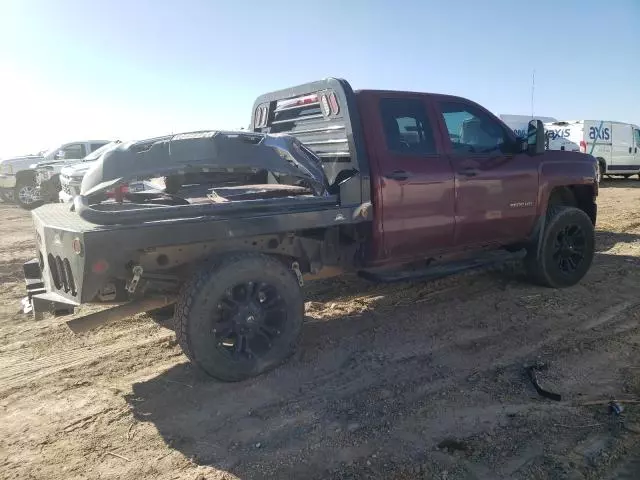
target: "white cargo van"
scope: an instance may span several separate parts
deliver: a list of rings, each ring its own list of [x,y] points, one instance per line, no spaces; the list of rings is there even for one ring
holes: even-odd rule
[[[546,117],[526,115],[500,114],[500,119],[520,137],[526,137],[528,129],[528,125],[531,120],[539,120],[545,123],[555,122],[558,119],[551,117]]]
[[[566,121],[552,122],[544,124],[549,150],[561,150],[578,151],[590,154],[598,159],[600,170],[600,175],[620,175],[626,177],[636,174],[640,174],[640,127],[627,123],[597,120],[580,120],[576,121]]]

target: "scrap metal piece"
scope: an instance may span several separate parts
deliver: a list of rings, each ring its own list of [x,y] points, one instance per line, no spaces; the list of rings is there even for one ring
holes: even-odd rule
[[[610,401],[608,405],[609,412],[617,416],[621,415],[623,413],[624,409],[622,405],[615,401]]]
[[[90,196],[132,181],[178,174],[207,172],[230,168],[239,171],[254,172],[264,170],[302,180],[311,187],[317,196],[327,196],[328,181],[323,169],[321,160],[291,135],[281,134],[265,134],[249,132],[201,131],[180,134],[120,144],[97,159],[83,177],[81,191],[82,196]]]
[[[561,395],[544,389],[540,384],[537,378],[536,371],[542,371],[547,369],[547,366],[543,364],[539,365],[533,365],[527,368],[527,372],[530,379],[534,387],[539,395],[548,399],[556,401],[561,401],[562,398]]]
[[[148,297],[84,316],[66,322],[67,326],[76,334],[84,333],[98,326],[132,316],[141,313],[162,308],[175,303],[176,299],[174,295],[165,295],[167,296]]]

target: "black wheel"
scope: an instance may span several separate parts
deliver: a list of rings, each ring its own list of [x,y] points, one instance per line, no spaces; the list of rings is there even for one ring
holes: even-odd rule
[[[544,230],[542,234],[540,251],[538,256],[536,246],[531,247],[525,259],[525,265],[531,277],[536,283],[553,288],[563,288],[577,284],[585,275],[589,269],[593,260],[595,245],[594,227],[588,215],[578,208],[562,206],[551,206],[548,211]]]
[[[45,203],[40,198],[35,182],[31,179],[22,178],[18,180],[14,189],[14,202],[22,208],[24,209],[31,210]]]
[[[177,340],[187,357],[211,376],[224,381],[238,381],[258,375],[275,367],[284,361],[293,351],[302,326],[304,315],[304,303],[302,293],[295,276],[283,263],[273,258],[259,254],[243,253],[218,259],[197,274],[183,287],[176,306],[175,325]]]

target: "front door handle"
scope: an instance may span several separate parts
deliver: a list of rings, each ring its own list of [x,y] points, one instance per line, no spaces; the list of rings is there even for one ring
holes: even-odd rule
[[[404,181],[408,179],[411,175],[407,172],[403,170],[396,170],[392,172],[384,175],[385,178],[398,181]]]
[[[458,173],[461,175],[471,177],[475,176],[478,174],[478,170],[475,168],[469,167],[461,169]]]

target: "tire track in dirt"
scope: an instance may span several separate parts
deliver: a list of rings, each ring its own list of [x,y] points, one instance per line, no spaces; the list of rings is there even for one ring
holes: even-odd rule
[[[111,356],[120,352],[163,342],[171,338],[174,334],[166,333],[158,334],[144,340],[131,342],[126,341],[112,345],[81,347],[56,354],[12,365],[0,371],[0,395],[21,386],[29,384],[67,369],[75,368],[85,365],[89,365],[106,356]]]
[[[363,316],[358,335],[347,335],[329,348],[322,348],[322,341],[302,345],[302,349],[312,349],[313,375],[298,382],[309,370],[309,362],[295,361],[282,367],[277,376],[280,397],[271,402],[266,398],[245,399],[242,406],[227,413],[226,418],[204,432],[196,425],[187,426],[185,433],[197,439],[194,451],[201,452],[198,440],[224,450],[224,444],[213,438],[235,439],[241,441],[242,454],[251,456],[250,446],[235,436],[234,429],[239,425],[256,425],[265,434],[270,451],[304,446],[300,438],[317,442],[319,433],[329,435],[326,429],[337,428],[343,431],[353,428],[348,439],[339,438],[335,441],[344,448],[367,439],[371,449],[392,438],[409,452],[411,444],[420,445],[454,429],[461,436],[474,434],[490,425],[499,425],[505,412],[513,414],[532,407],[528,397],[533,392],[525,378],[518,382],[516,393],[526,402],[514,409],[504,411],[504,404],[493,402],[456,411],[456,418],[464,412],[464,422],[445,416],[440,418],[433,408],[446,392],[447,397],[472,374],[487,380],[476,385],[490,391],[497,366],[517,380],[524,361],[532,361],[539,350],[563,347],[567,337],[579,332],[582,319],[580,313],[589,311],[588,306],[578,309],[563,322],[556,322],[562,315],[549,318],[543,323],[513,324],[500,331],[487,328],[486,334],[464,335],[465,328],[484,316],[485,311],[476,311],[474,317],[457,324],[438,318],[449,307],[447,298],[428,306],[430,311],[426,319],[415,318],[413,308],[396,309],[393,325],[383,324],[371,314]],[[439,418],[438,429],[430,419],[428,436],[413,430],[417,411],[420,417]],[[611,333],[606,328],[604,332],[584,331],[573,342],[595,337],[601,341]],[[616,319],[616,298],[611,298],[602,315],[612,321]],[[261,460],[261,467],[283,465],[288,459],[275,453],[278,458],[271,461]],[[216,405],[226,403],[225,394],[214,388],[206,393],[216,398]],[[458,307],[463,310],[477,303],[477,297],[471,295]],[[484,298],[487,304],[505,299],[499,292]],[[255,381],[262,385],[271,383],[275,379],[271,376]],[[432,337],[444,338],[440,343],[423,336],[430,329]],[[405,333],[416,338],[416,343],[407,345]],[[332,458],[333,449],[327,449],[323,457]],[[341,326],[337,326],[334,336],[341,336]],[[204,399],[202,409],[208,410],[208,402]],[[553,406],[560,412],[569,407]],[[385,439],[379,437],[379,432],[387,432]],[[544,341],[530,342],[540,337]],[[408,416],[409,422],[401,421]]]

